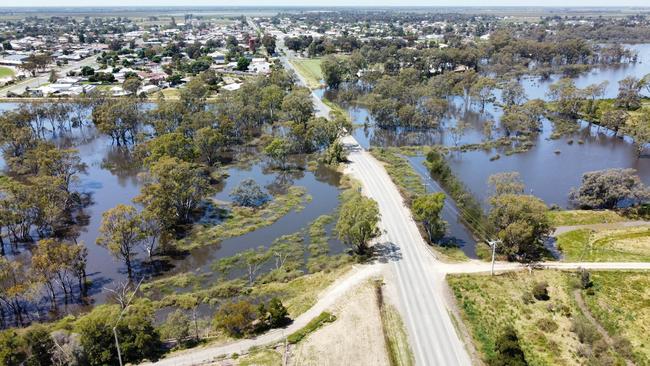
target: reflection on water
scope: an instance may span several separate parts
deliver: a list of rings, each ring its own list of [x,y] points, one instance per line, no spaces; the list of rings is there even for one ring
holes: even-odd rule
[[[547,204],[568,207],[568,196],[571,189],[579,185],[584,172],[613,168],[635,168],[644,183],[650,184],[650,159],[638,157],[631,139],[613,136],[611,131],[581,122],[578,132],[556,139],[550,139],[553,127],[549,120],[543,119],[543,131],[533,139],[534,146],[527,152],[507,156],[503,148],[450,153],[447,159],[453,171],[487,209],[489,192],[487,182],[489,176],[498,172],[518,171],[526,185],[527,192],[543,199]],[[495,121],[497,127],[503,113],[501,108],[489,103],[481,114],[476,107],[465,105],[462,97],[449,98],[449,108],[439,128],[425,130],[376,128],[367,109],[361,106],[349,106],[347,110],[357,127],[352,134],[365,149],[374,146],[442,145],[453,146],[455,142],[447,129],[462,120],[468,127],[457,143],[461,145],[479,143],[484,140],[483,127],[486,121]],[[618,81],[630,75],[641,78],[650,72],[650,44],[629,46],[638,52],[640,62],[633,64],[600,68],[581,75],[574,80],[579,88],[604,81],[609,81],[605,96],[611,98],[616,96],[618,89]],[[449,236],[462,243],[461,248],[468,256],[475,257],[474,241],[465,226],[461,224],[452,203],[448,202],[449,208],[443,210],[444,219],[450,223]],[[549,80],[540,81],[538,77],[522,79],[522,83],[529,98],[545,99],[549,84],[559,80],[560,76],[552,76]],[[427,181],[428,175],[422,164],[423,157],[407,158],[417,172]],[[433,191],[442,190],[434,181],[428,181],[428,190]],[[496,153],[501,158],[494,160]],[[322,96],[323,90],[316,93]],[[493,137],[500,136],[498,131]]]
[[[284,235],[292,234],[299,231],[321,215],[333,213],[338,205],[339,185],[341,174],[333,170],[322,166],[313,172],[302,170],[292,179],[292,185],[305,187],[313,199],[301,210],[291,212],[279,219],[276,223],[237,237],[227,239],[216,245],[206,246],[191,250],[189,256],[173,263],[175,267],[170,274],[194,270],[199,273],[212,271],[208,266],[218,259],[230,256],[244,250],[261,246],[268,248],[272,243],[274,239]],[[228,194],[241,180],[251,178],[260,184],[273,189],[283,190],[276,186],[278,178],[287,174],[265,169],[265,163],[255,163],[249,168],[233,168],[227,169],[230,175],[224,188],[214,197],[221,201],[230,201]],[[330,244],[336,244],[331,249],[333,254],[343,251],[343,245],[336,241]]]
[[[630,48],[638,53],[639,61],[636,63],[602,67],[594,69],[580,75],[574,79],[577,87],[582,88],[592,84],[597,84],[608,80],[608,85],[605,91],[604,98],[614,98],[618,93],[618,81],[630,76],[641,78],[650,73],[650,44],[636,44],[634,45],[624,45],[626,48]],[[541,80],[537,77],[527,77],[522,80],[522,84],[529,99],[546,99],[546,95],[549,85],[559,80],[562,76],[558,75],[552,75],[549,79]]]
[[[637,157],[636,150],[630,139],[612,136],[612,132],[583,123],[577,133],[554,140],[549,138],[554,126],[547,120],[543,120],[543,130],[533,141],[535,145],[527,152],[507,156],[502,149],[479,150],[460,153],[449,153],[448,158],[450,166],[469,188],[485,205],[488,193],[487,179],[491,174],[507,171],[519,171],[529,192],[541,198],[547,203],[567,207],[570,189],[579,185],[582,174],[589,171],[613,168],[635,168],[644,183],[650,184],[650,159]],[[386,130],[372,127],[372,118],[364,107],[356,106],[347,108],[354,123],[369,126],[356,128],[353,135],[365,149],[371,146],[440,145],[453,146],[453,140],[447,129],[462,120],[469,126],[459,141],[459,145],[482,142],[483,138],[483,125],[490,120],[495,121],[498,127],[502,111],[500,107],[488,103],[484,113],[479,113],[477,107],[465,105],[461,97],[450,98],[450,108],[441,123],[441,129],[419,130],[400,129]],[[629,46],[638,51],[640,61],[635,64],[595,69],[575,79],[578,86],[582,87],[605,80],[609,81],[606,97],[616,97],[618,81],[630,75],[642,77],[650,72],[650,44]],[[554,76],[551,80],[540,82],[526,79],[522,82],[530,98],[544,98],[549,84],[560,77]],[[498,152],[501,159],[491,161]]]
[[[443,245],[457,246],[470,258],[477,258],[476,249],[476,241],[461,219],[460,210],[452,200],[446,199],[441,213],[442,219],[448,223],[446,234],[442,241]],[[426,187],[427,192],[431,193],[440,192],[444,192],[443,188],[431,177],[424,164],[425,157],[420,156],[414,157],[405,157],[414,169],[420,176]]]
[[[122,147],[112,146],[110,138],[97,132],[94,128],[85,126],[83,130],[76,129],[66,136],[52,138],[59,146],[77,148],[82,161],[87,165],[87,174],[82,174],[74,189],[90,195],[91,203],[82,213],[87,216],[87,223],[79,228],[78,240],[84,243],[88,249],[87,273],[92,283],[91,295],[95,303],[103,303],[107,298],[101,287],[126,279],[126,270],[122,263],[112,257],[108,250],[95,243],[103,212],[120,204],[133,204],[132,200],[140,193],[141,183],[137,176],[141,169],[133,165],[129,150]],[[217,188],[216,201],[229,202],[229,192],[244,179],[252,178],[272,194],[284,193],[290,185],[302,186],[313,199],[299,212],[291,212],[272,225],[239,237],[226,240],[218,245],[203,247],[192,251],[181,260],[174,260],[171,274],[189,270],[206,270],[211,262],[249,248],[268,247],[277,237],[297,232],[319,216],[332,213],[338,204],[340,173],[321,165],[313,171],[305,170],[306,157],[294,157],[292,163],[303,168],[289,171],[270,170],[262,160],[227,168],[227,177]],[[22,245],[23,251],[15,258],[29,261],[29,245]],[[339,242],[334,240],[330,242],[332,253],[342,252],[343,248]],[[18,107],[16,103],[0,103],[0,112]],[[5,163],[0,157],[0,168],[5,169]],[[143,252],[138,254],[140,259],[146,258]],[[136,268],[141,264],[136,262]]]

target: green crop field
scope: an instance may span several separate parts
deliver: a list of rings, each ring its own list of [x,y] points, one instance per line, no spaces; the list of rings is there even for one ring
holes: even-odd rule
[[[309,59],[292,59],[291,61],[301,75],[305,78],[307,83],[310,88],[316,88],[320,87],[323,77],[321,69],[321,58],[311,58]]]
[[[0,78],[11,77],[15,75],[14,71],[12,69],[5,67],[0,66]]]

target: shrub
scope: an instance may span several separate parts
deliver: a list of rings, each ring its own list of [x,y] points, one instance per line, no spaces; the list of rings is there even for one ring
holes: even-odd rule
[[[111,305],[102,305],[97,307],[91,312],[78,320],[75,326],[80,336],[81,343],[91,366],[97,365],[118,364],[118,357],[114,341],[113,328],[121,310],[119,306]],[[125,362],[136,363],[145,359],[155,360],[160,352],[162,346],[157,330],[152,326],[153,313],[151,309],[145,306],[131,305],[117,325],[117,333],[119,337],[122,358]]]
[[[186,339],[189,335],[190,331],[190,320],[186,314],[182,310],[178,309],[173,312],[169,313],[164,324],[160,329],[161,336],[165,339],[173,339],[181,342]]]
[[[627,339],[618,336],[613,338],[613,345],[614,350],[622,356],[628,359],[630,359],[634,356],[631,342]]]
[[[531,292],[529,291],[525,291],[522,295],[522,300],[524,304],[531,304],[535,302],[535,300]]]
[[[593,282],[591,280],[590,276],[590,272],[584,269],[583,269],[579,272],[580,280],[580,281],[582,289],[587,289],[592,287],[593,286]]]
[[[240,206],[256,208],[261,206],[270,200],[270,198],[254,180],[250,179],[244,179],[230,194],[230,196],[235,204],[235,205]]]
[[[540,282],[536,284],[535,285],[532,290],[532,293],[535,299],[539,301],[546,301],[550,299],[550,297],[548,293],[548,284],[545,282]]]
[[[581,343],[593,344],[597,340],[601,338],[601,336],[596,329],[586,318],[582,317],[577,317],[573,319],[571,331],[575,333]]]
[[[515,330],[512,326],[507,326],[502,332],[496,340],[495,345],[496,356],[488,362],[489,365],[494,366],[522,366],[527,365],[524,353],[520,346],[517,334]]]
[[[51,363],[52,353],[55,348],[55,346],[48,330],[42,325],[38,324],[29,328],[23,337],[27,346],[28,354],[26,362],[27,365],[47,365]]]
[[[324,324],[335,321],[336,317],[330,313],[326,312],[322,312],[319,316],[313,319],[304,327],[288,336],[287,341],[292,344],[298,343],[305,337],[319,328]]]
[[[257,312],[254,305],[247,301],[243,300],[236,302],[230,302],[222,305],[215,315],[213,322],[214,327],[218,330],[222,330],[234,337],[240,337],[252,333],[253,329],[253,323],[257,318]]]
[[[22,365],[27,356],[24,350],[24,342],[14,330],[6,330],[0,332],[0,364],[5,365]]]
[[[264,330],[271,328],[278,328],[286,325],[290,322],[290,318],[288,316],[288,312],[286,308],[277,297],[272,298],[268,304],[261,303],[258,307],[258,312],[260,321],[257,327],[258,332]]]
[[[558,324],[553,320],[549,318],[542,318],[537,321],[536,324],[540,330],[545,331],[543,332],[550,333],[556,331],[558,328]]]

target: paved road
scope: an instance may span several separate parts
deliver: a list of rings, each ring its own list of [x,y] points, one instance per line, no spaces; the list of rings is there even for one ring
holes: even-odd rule
[[[417,365],[467,365],[471,364],[469,355],[455,330],[443,298],[444,273],[436,269],[439,263],[427,248],[417,226],[397,189],[381,164],[366,151],[360,148],[358,144],[350,135],[342,140],[351,149],[348,158],[351,162],[349,166],[350,173],[363,183],[364,193],[377,201],[382,216],[381,227],[385,231],[383,244],[391,254],[388,255],[396,278],[402,316],[408,332]]]
[[[28,78],[10,86],[0,89],[0,97],[6,97],[8,92],[12,92],[18,94],[22,94],[26,89],[26,87],[35,88],[43,84],[48,82],[49,77],[49,73],[44,73],[36,77]],[[57,69],[57,74],[61,77],[65,77],[69,71],[86,66],[97,66],[96,55],[91,56],[78,62],[72,62]]]
[[[348,149],[350,163],[347,167],[349,173],[362,183],[364,193],[377,201],[382,216],[380,225],[383,233],[377,244],[382,249],[389,268],[393,273],[400,298],[400,309],[409,335],[409,339],[417,365],[471,365],[470,358],[453,325],[443,295],[444,278],[447,273],[463,273],[486,272],[490,270],[490,264],[478,261],[456,264],[444,264],[435,259],[427,247],[398,190],[380,163],[358,145],[352,136],[346,136],[342,141]],[[272,331],[256,338],[239,341],[231,344],[193,350],[159,361],[156,365],[191,365],[207,362],[220,355],[247,350],[251,347],[281,341],[285,335],[305,324],[312,318],[333,304],[341,295],[367,278],[381,274],[380,264],[365,267],[331,287],[310,310],[303,314],[287,329]],[[544,263],[549,268],[569,269],[578,267],[600,269],[650,269],[650,263]],[[328,117],[329,109],[317,96],[313,95],[318,115]],[[524,269],[521,265],[513,263],[498,263],[495,268],[500,271]],[[284,56],[282,61],[288,69],[294,69]]]
[[[401,313],[408,331],[410,343],[417,365],[471,365],[470,358],[453,325],[443,298],[444,274],[436,268],[439,263],[427,248],[417,226],[396,187],[381,164],[369,153],[361,148],[357,141],[351,136],[346,136],[342,141],[349,151],[349,172],[363,184],[365,194],[377,201],[381,217],[381,227],[385,232],[382,245],[390,252],[388,256],[397,281],[396,285],[399,292]],[[312,92],[317,115],[327,117],[331,109]],[[294,70],[301,84],[306,85],[304,78],[297,72],[286,57],[281,57],[285,68]]]

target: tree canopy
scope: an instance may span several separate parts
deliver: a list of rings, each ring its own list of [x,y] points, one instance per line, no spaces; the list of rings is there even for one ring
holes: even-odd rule
[[[362,255],[367,253],[370,240],[380,233],[378,226],[380,215],[377,203],[373,200],[365,197],[357,193],[345,202],[341,207],[336,227],[337,234],[340,240],[351,247],[358,254]]]
[[[650,190],[641,181],[634,169],[611,169],[607,170],[595,171],[583,174],[581,186],[572,190],[570,194],[570,200],[575,206],[585,209],[614,209],[624,207],[635,206],[643,203],[647,203],[650,198]]]

